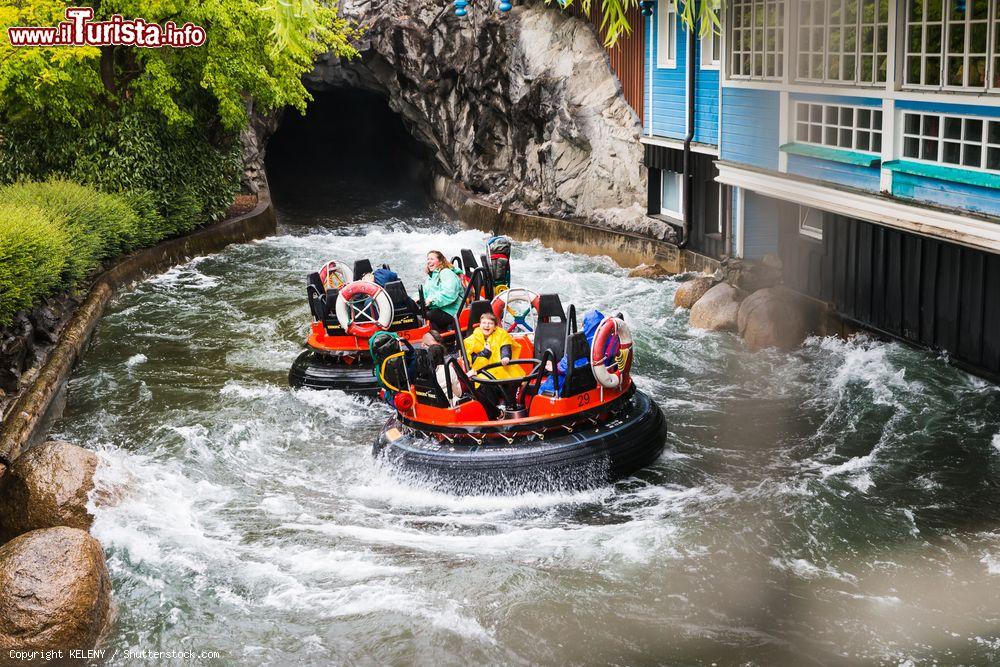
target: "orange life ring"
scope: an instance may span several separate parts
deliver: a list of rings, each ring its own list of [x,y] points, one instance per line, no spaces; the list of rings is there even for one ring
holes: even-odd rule
[[[592,342],[590,360],[594,375],[600,385],[609,389],[615,389],[621,387],[630,372],[634,356],[632,335],[628,326],[621,318],[610,317],[604,319],[598,326]]]
[[[339,324],[348,334],[358,337],[366,338],[381,330],[387,330],[393,321],[394,311],[391,299],[385,290],[375,283],[364,281],[357,281],[346,284],[339,292],[336,304],[336,316]],[[360,307],[353,300],[359,296],[368,297]]]

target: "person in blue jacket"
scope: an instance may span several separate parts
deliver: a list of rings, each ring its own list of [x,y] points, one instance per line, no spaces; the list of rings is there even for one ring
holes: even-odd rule
[[[560,391],[568,369],[568,356],[564,354],[557,366],[554,373],[549,374],[543,381],[539,387],[539,393],[558,394],[556,382]],[[605,317],[599,310],[589,310],[583,316],[583,330],[589,346],[592,346],[598,327]],[[582,358],[575,361],[574,367],[582,367],[588,365],[589,359]]]

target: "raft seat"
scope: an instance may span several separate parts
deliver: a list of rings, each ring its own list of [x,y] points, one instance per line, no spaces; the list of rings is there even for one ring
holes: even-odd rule
[[[567,398],[579,395],[596,388],[597,384],[589,359],[590,348],[584,333],[578,332],[569,335],[566,345],[567,371],[560,393],[561,398]],[[580,359],[586,360],[587,364],[576,365]]]
[[[370,259],[361,259],[354,262],[353,275],[353,280],[356,281],[362,280],[365,275],[373,272],[373,268]]]

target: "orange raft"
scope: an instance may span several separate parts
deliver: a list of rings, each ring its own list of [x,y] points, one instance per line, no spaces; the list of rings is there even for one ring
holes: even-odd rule
[[[525,370],[522,378],[496,379],[490,371],[500,364],[485,367],[473,378],[469,378],[464,352],[435,367],[426,352],[403,343],[401,352],[376,361],[384,397],[396,408],[396,414],[386,423],[374,445],[375,454],[407,474],[441,488],[462,493],[506,493],[592,486],[624,478],[653,463],[664,449],[666,422],[658,406],[635,386],[630,375],[634,349],[631,333],[622,316],[604,318],[590,339],[577,329],[575,309],[571,305],[567,317],[557,295],[540,295],[537,323],[534,331],[513,334],[521,350],[511,363]],[[482,307],[479,301],[471,305],[474,311]]]
[[[290,386],[317,389],[334,389],[363,394],[376,394],[380,388],[374,376],[369,344],[372,336],[383,331],[390,332],[411,344],[417,343],[430,329],[421,288],[417,301],[409,297],[401,280],[389,281],[383,286],[364,278],[373,274],[371,262],[366,259],[354,262],[352,282],[347,281],[348,273],[343,262],[329,261],[321,270],[310,275],[307,280],[307,294],[313,320],[304,350],[293,363],[289,375]],[[481,296],[492,295],[492,282],[487,271],[474,265],[474,261],[466,263],[463,281],[466,285],[463,308],[458,319],[463,326],[468,322],[468,304]],[[447,343],[454,345],[454,332],[448,332],[443,335]]]

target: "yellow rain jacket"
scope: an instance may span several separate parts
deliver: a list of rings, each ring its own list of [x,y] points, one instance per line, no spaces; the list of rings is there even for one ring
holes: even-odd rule
[[[470,336],[463,340],[472,370],[477,371],[484,367],[501,361],[501,351],[504,346],[511,346],[511,360],[517,360],[520,349],[519,344],[505,331],[498,327],[487,338],[483,334],[481,329],[477,327]],[[505,367],[501,366],[487,372],[497,379],[512,379],[521,377],[525,375],[525,367],[513,364]],[[485,357],[482,353],[487,347],[489,351],[489,358]]]

